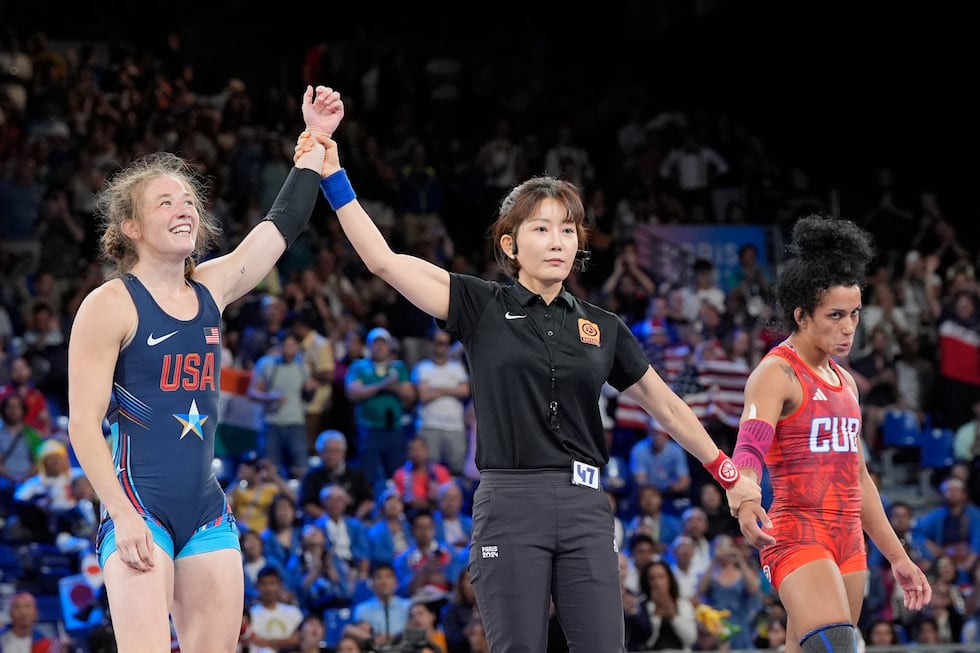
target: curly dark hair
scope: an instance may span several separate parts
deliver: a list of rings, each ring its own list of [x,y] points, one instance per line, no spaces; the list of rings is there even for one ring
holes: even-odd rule
[[[782,266],[776,286],[776,299],[784,326],[791,332],[796,332],[799,327],[795,314],[796,309],[801,309],[804,316],[812,315],[826,291],[837,286],[856,286],[863,289],[866,283],[867,268],[876,255],[871,235],[852,221],[819,214],[813,214],[799,220],[792,229],[792,241],[787,251],[792,257]]]

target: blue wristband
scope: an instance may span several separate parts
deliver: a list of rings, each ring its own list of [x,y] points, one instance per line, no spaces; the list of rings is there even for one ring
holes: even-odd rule
[[[321,180],[320,185],[322,192],[333,210],[336,211],[350,202],[356,199],[356,195],[347,176],[345,169],[342,168],[336,172]]]

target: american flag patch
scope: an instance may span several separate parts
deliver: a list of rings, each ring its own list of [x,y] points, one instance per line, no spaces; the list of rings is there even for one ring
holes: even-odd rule
[[[220,342],[220,336],[219,331],[217,327],[208,327],[204,329],[205,343],[210,345],[219,344]]]

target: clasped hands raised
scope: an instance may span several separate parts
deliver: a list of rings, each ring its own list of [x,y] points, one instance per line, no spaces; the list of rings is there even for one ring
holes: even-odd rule
[[[340,169],[336,146],[331,137],[344,117],[344,105],[339,92],[325,86],[317,86],[315,90],[309,85],[303,97],[302,112],[306,128],[300,135],[294,150],[294,163],[298,161],[303,155],[311,151],[317,143],[324,146],[327,152],[321,172],[321,177],[326,177]]]

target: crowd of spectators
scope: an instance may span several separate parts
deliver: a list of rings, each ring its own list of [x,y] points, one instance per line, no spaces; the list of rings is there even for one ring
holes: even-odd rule
[[[302,65],[303,82],[329,84],[343,93],[348,113],[337,135],[363,203],[394,245],[457,271],[502,278],[487,252],[484,232],[504,191],[530,175],[547,173],[574,181],[584,192],[591,232],[592,266],[570,278],[571,291],[620,314],[642,341],[655,368],[696,410],[723,449],[733,445],[744,378],[781,334],[771,320],[773,266],[760,266],[757,247],[740,246],[737,272],[723,277],[710,259],[681,255],[679,272],[666,276],[636,235],[645,225],[761,225],[776,244],[798,216],[837,209],[829,189],[813,188],[804,167],[784,165],[734,117],[697,108],[681,111],[640,94],[613,108],[597,97],[594,106],[555,117],[563,88],[542,87],[547,57],[530,51],[520,73],[481,67],[441,42],[404,53],[379,39],[312,45]],[[480,653],[486,647],[465,568],[470,525],[466,505],[480,474],[472,465],[474,431],[466,366],[458,343],[367,271],[354,254],[322,201],[308,228],[258,290],[225,311],[223,367],[249,374],[248,398],[261,408],[261,425],[249,455],[227,457],[222,478],[240,525],[248,595],[243,617],[243,651],[305,651],[325,637],[339,650],[367,650],[419,636],[448,653]],[[189,158],[211,185],[210,206],[223,225],[222,253],[265,215],[291,166],[292,146],[303,125],[297,103],[302,89],[251,88],[235,77],[218,93],[202,94],[175,33],[164,55],[119,43],[56,43],[43,33],[7,29],[0,44],[0,501],[6,546],[41,543],[77,554],[94,534],[97,504],[66,447],[66,343],[78,302],[103,280],[92,194],[120,165],[144,153],[168,149]],[[936,504],[917,508],[900,501],[887,505],[892,523],[934,578],[935,598],[922,617],[903,613],[883,561],[869,550],[872,571],[863,623],[870,638],[884,622],[901,641],[978,641],[980,500],[980,297],[976,247],[961,240],[936,193],[881,166],[846,211],[875,235],[880,255],[868,283],[860,329],[848,366],[862,390],[867,461],[878,471],[897,423],[946,432],[957,464],[941,468]],[[617,516],[630,649],[778,647],[785,617],[711,481],[658,427],[610,388],[602,397],[611,454],[604,484]],[[696,618],[698,604],[731,611],[721,631]],[[780,253],[775,246],[764,258],[776,266]]]

